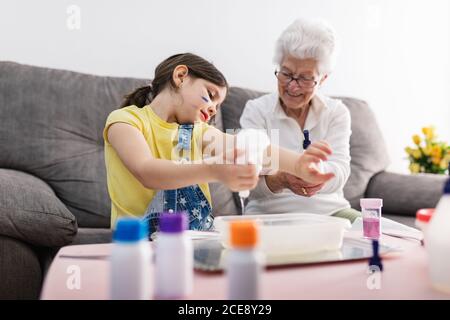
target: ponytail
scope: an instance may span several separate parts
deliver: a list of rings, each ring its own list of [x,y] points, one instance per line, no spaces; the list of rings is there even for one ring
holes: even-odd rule
[[[124,100],[121,106],[121,108],[126,107],[132,105],[134,105],[140,108],[141,108],[150,103],[153,99],[153,88],[151,84],[141,87],[138,88],[131,93],[126,95],[125,94]]]
[[[196,55],[189,53],[185,53],[183,54],[177,54],[170,57],[165,60],[158,65],[155,70],[155,75],[152,80],[152,84],[138,88],[133,92],[125,96],[125,98],[121,106],[121,108],[133,105],[141,108],[148,104],[161,92],[166,88],[170,88],[176,92],[177,88],[172,78],[174,69],[179,65],[184,65],[188,67],[190,76],[194,78],[203,79],[211,82],[219,86],[228,88],[228,84],[222,73],[211,63]]]

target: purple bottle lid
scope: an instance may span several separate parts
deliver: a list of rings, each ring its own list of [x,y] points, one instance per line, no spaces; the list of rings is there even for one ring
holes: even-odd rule
[[[170,233],[178,233],[183,232],[183,231],[188,229],[188,227],[187,216],[185,212],[178,212],[174,213],[164,213],[160,216],[159,221],[159,228],[161,232]]]
[[[360,199],[360,204],[361,208],[368,208],[372,209],[381,208],[383,205],[383,199],[375,198],[363,198],[365,199]]]

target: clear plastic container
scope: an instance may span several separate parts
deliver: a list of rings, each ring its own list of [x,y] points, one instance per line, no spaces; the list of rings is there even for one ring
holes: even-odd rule
[[[363,199],[360,199],[360,204],[362,213],[363,225],[363,236],[368,239],[379,239],[381,235],[381,217],[382,199],[374,198],[367,198]]]
[[[347,219],[328,216],[324,216],[315,214],[284,214],[249,215],[241,216],[226,216],[216,217],[214,221],[215,228],[220,234],[224,247],[229,248],[229,243],[228,238],[229,222],[239,220],[254,220],[259,225],[260,235],[260,244],[262,251],[266,254],[304,254],[321,251],[336,250],[340,249],[343,241],[344,231],[352,226]]]

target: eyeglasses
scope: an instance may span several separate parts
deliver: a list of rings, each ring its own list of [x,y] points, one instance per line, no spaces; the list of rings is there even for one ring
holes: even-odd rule
[[[277,78],[281,83],[285,85],[290,85],[291,81],[295,80],[298,86],[304,88],[309,89],[313,89],[318,83],[318,81],[302,76],[295,77],[291,74],[288,73],[284,71],[280,71],[276,70],[274,73]]]

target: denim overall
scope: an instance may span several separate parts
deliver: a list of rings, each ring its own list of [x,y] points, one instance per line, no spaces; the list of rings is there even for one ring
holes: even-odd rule
[[[149,237],[155,232],[159,230],[159,217],[162,212],[180,212],[184,211],[189,217],[189,229],[194,230],[207,231],[212,229],[213,225],[213,217],[211,214],[212,210],[211,206],[200,187],[196,185],[173,190],[159,190],[147,208],[143,219],[149,222]],[[193,135],[194,125],[190,124],[188,125],[180,125],[178,129],[178,143],[176,147],[181,154],[181,162],[190,160],[192,135]]]

